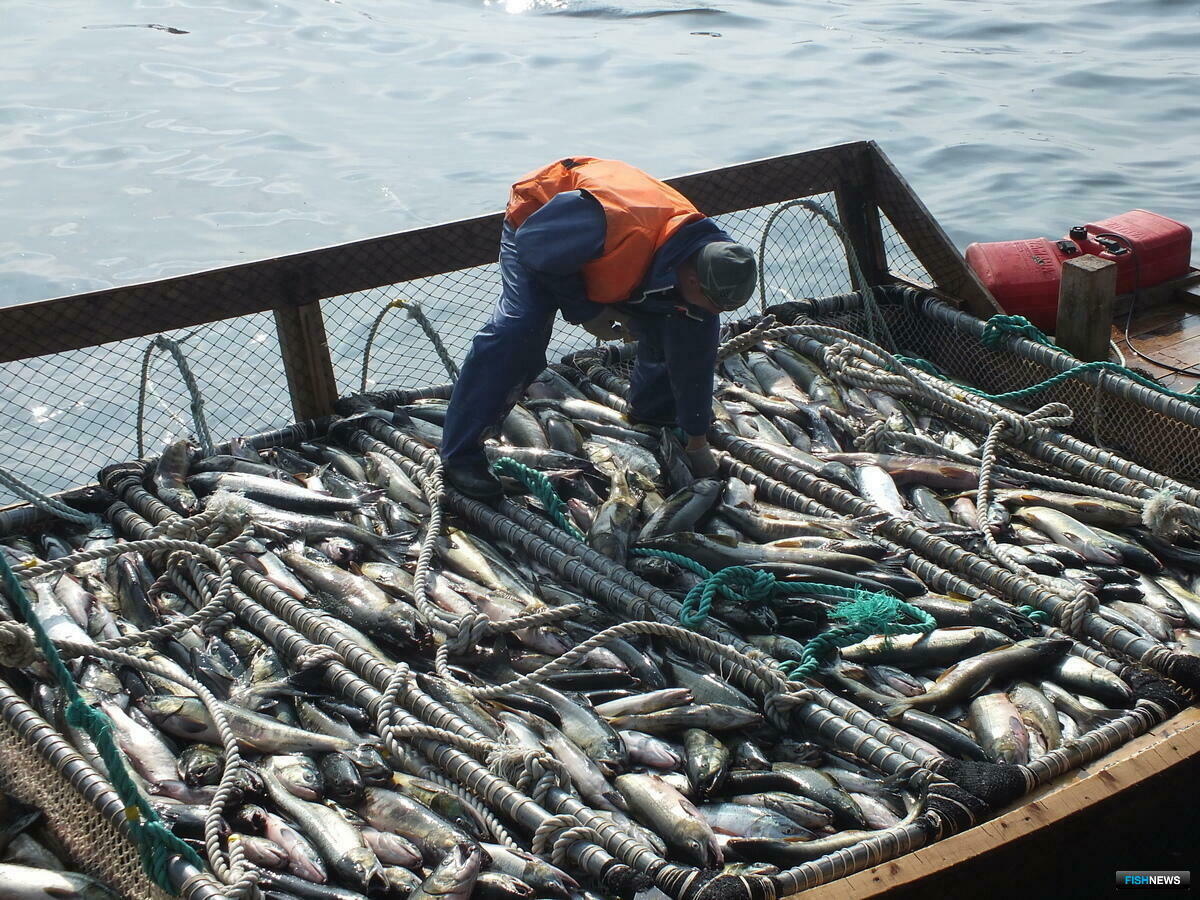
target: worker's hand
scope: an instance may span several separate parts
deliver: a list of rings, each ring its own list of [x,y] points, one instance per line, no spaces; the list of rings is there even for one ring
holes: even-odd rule
[[[635,339],[628,325],[628,319],[616,310],[606,310],[599,315],[582,323],[582,327],[587,331],[602,340],[609,341],[620,339],[627,342]]]
[[[715,457],[704,436],[690,436],[685,447],[685,452],[689,466],[696,478],[713,478],[718,474],[719,468]]]

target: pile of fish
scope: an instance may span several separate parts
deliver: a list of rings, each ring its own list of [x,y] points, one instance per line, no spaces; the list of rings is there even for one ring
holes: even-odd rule
[[[429,600],[449,615],[483,615],[495,624],[564,604],[583,604],[578,618],[503,634],[451,659],[457,682],[437,676],[433,656],[445,636],[417,610],[412,571],[429,506],[420,488],[389,455],[352,452],[332,440],[258,450],[236,439],[225,453],[204,457],[184,439],[165,447],[145,486],[181,516],[218,508],[244,516],[263,530],[238,558],[385,663],[408,663],[419,687],[491,741],[548,754],[561,763],[579,800],[661,856],[684,864],[763,874],[823,856],[917,815],[920,799],[845,751],[772,726],[759,703],[710,668],[658,638],[617,639],[591,652],[580,666],[490,700],[476,700],[461,685],[501,685],[536,670],[624,616],[577,592],[565,579],[513,547],[472,534],[452,518],[439,543]],[[872,534],[869,522],[806,515],[762,501],[744,480],[694,478],[677,434],[629,423],[619,399],[578,371],[552,366],[534,382],[486,449],[491,459],[512,458],[547,475],[591,547],[681,600],[702,578],[647,549],[680,554],[714,571],[734,565],[766,570],[782,581],[895,594],[932,616],[938,627],[928,635],[872,637],[842,648],[814,677],[820,684],[896,725],[932,754],[1008,763],[1025,763],[1120,715],[1133,702],[1130,686],[1005,604],[937,594]],[[213,630],[192,629],[136,652],[202,683],[219,698],[249,766],[220,826],[266,874],[262,883],[267,897],[588,897],[585,876],[497,842],[477,800],[447,786],[416,750],[403,762],[385,756],[369,715],[330,689],[318,668],[296,669],[262,636],[237,620]],[[959,454],[977,451],[977,437],[884,393],[840,386],[794,347],[770,343],[720,362],[716,426],[978,553],[977,467],[954,459],[855,452],[854,438],[876,421],[896,421]],[[1200,653],[1200,548],[1164,542],[1145,531],[1133,506],[1019,484],[1008,470],[986,515],[1005,524],[1001,537],[1036,572],[1096,589],[1104,618],[1180,652]],[[72,664],[84,696],[109,716],[130,769],[174,833],[200,847],[205,815],[224,765],[212,718],[190,690],[156,675],[87,658]],[[179,620],[196,610],[141,554],[129,552],[31,581],[32,604],[51,636],[87,643]],[[816,591],[750,603],[720,597],[710,614],[780,662],[800,660],[806,643],[835,625],[840,593]],[[3,673],[98,769],[104,767],[90,738],[65,720],[61,696],[38,663]],[[101,529],[42,533],[0,544],[14,566],[114,543],[123,536]],[[386,411],[395,428],[432,448],[439,444],[446,401],[424,400]],[[514,484],[513,500],[541,509]]]

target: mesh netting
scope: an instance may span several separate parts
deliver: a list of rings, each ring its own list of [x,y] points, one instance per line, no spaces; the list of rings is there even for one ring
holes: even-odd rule
[[[21,737],[6,720],[0,718],[0,790],[41,811],[46,825],[69,857],[74,867],[118,891],[124,897],[140,900],[167,900],[168,896],[145,876],[138,852],[122,833],[59,775],[58,771]],[[1,887],[0,895],[7,895]]]
[[[6,448],[0,464],[43,491],[54,491],[92,482],[98,469],[115,460],[136,458],[137,411],[144,356],[152,338],[145,337],[0,364],[0,446]],[[293,420],[272,314],[260,313],[164,334],[183,343],[182,349],[204,399],[203,413],[215,441],[242,433],[248,423],[266,428],[285,424]],[[147,385],[144,431],[147,452],[154,453],[168,440],[194,431],[188,392],[172,355],[158,349],[152,354]]]
[[[880,215],[882,236],[889,267],[892,272],[915,283],[925,285],[934,285],[934,280],[885,214]]]

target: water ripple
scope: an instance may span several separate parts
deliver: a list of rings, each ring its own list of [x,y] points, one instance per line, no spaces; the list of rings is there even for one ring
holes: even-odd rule
[[[1193,0],[1077,0],[1068,6],[1016,0],[1004,4],[922,0],[466,0],[431,4],[424,0],[139,0],[134,16],[81,0],[57,2],[53,17],[35,0],[9,0],[0,37],[0,192],[0,304],[212,267],[497,209],[513,176],[559,154],[585,152],[626,158],[663,176],[859,138],[877,138],[957,242],[1061,233],[1068,225],[1140,205],[1200,225],[1200,160],[1193,151],[1200,112],[1200,11]]]

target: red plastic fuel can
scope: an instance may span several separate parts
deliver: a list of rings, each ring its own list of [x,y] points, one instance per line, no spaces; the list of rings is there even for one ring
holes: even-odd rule
[[[1041,329],[1053,332],[1056,325],[1059,285],[1063,260],[1090,253],[1113,261],[1118,265],[1117,293],[1127,293],[1185,275],[1190,267],[1192,232],[1187,225],[1145,210],[1137,209],[1115,217],[1072,228],[1068,236],[1056,241],[1040,238],[1004,242],[971,244],[966,251],[966,260],[1007,313],[1025,316]]]

